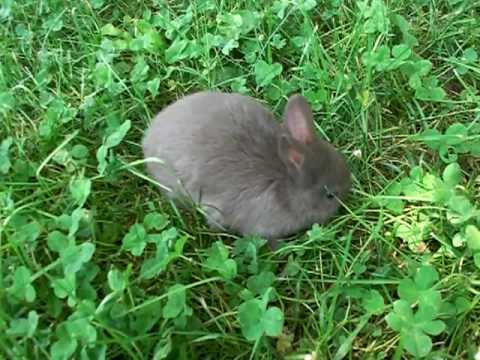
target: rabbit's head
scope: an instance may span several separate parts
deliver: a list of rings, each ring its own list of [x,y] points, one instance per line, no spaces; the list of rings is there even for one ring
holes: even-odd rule
[[[344,157],[328,142],[315,136],[312,111],[305,98],[299,95],[294,95],[289,98],[284,114],[282,129],[279,134],[278,143],[279,156],[286,167],[288,176],[284,201],[287,201],[289,206],[299,219],[307,226],[312,223],[323,223],[329,218],[336,213],[340,204],[338,200],[346,197],[351,185],[351,175]]]

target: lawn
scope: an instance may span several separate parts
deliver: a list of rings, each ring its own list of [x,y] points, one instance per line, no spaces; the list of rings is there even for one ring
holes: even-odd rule
[[[7,359],[412,359],[473,359],[480,345],[480,3],[476,0],[273,0],[193,0],[189,2],[153,0],[0,0],[0,357]],[[313,106],[317,132],[345,154],[353,175],[353,190],[338,215],[327,224],[296,235],[274,253],[258,236],[239,237],[210,232],[200,213],[185,213],[166,200],[146,172],[140,144],[144,132],[157,112],[182,95],[207,88],[251,95],[265,102],[280,117],[288,95],[301,92]]]

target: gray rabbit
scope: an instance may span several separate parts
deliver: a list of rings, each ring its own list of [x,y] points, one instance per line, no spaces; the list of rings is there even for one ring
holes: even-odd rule
[[[143,140],[144,157],[160,159],[155,161],[147,161],[147,168],[168,195],[177,200],[188,198],[199,204],[204,211],[210,226],[217,229],[226,228],[242,234],[254,234],[267,238],[275,248],[277,240],[309,227],[314,223],[323,223],[337,212],[339,200],[345,197],[351,187],[351,177],[345,159],[331,144],[315,136],[312,112],[308,103],[301,95],[294,95],[289,98],[284,114],[283,124],[278,124],[270,111],[254,99],[243,95],[205,91],[186,96],[168,106],[155,117]]]

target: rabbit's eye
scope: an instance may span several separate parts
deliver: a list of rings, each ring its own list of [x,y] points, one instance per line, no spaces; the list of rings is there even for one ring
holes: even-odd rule
[[[327,199],[331,200],[335,198],[336,193],[332,191],[326,187],[324,187],[324,193],[327,198]]]

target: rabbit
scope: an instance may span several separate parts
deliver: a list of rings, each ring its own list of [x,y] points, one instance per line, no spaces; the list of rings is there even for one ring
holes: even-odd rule
[[[244,235],[256,235],[268,240],[272,248],[277,248],[277,241],[310,227],[315,223],[323,224],[337,212],[340,200],[345,198],[351,186],[351,175],[345,159],[331,144],[315,135],[311,108],[305,98],[298,94],[290,95],[284,112],[282,125],[275,121],[273,114],[255,99],[244,95],[211,91],[201,91],[184,97],[163,109],[154,119],[144,136],[142,144],[147,170],[162,186],[163,191],[174,200],[189,198],[203,209],[209,225],[214,229],[225,229]]]

